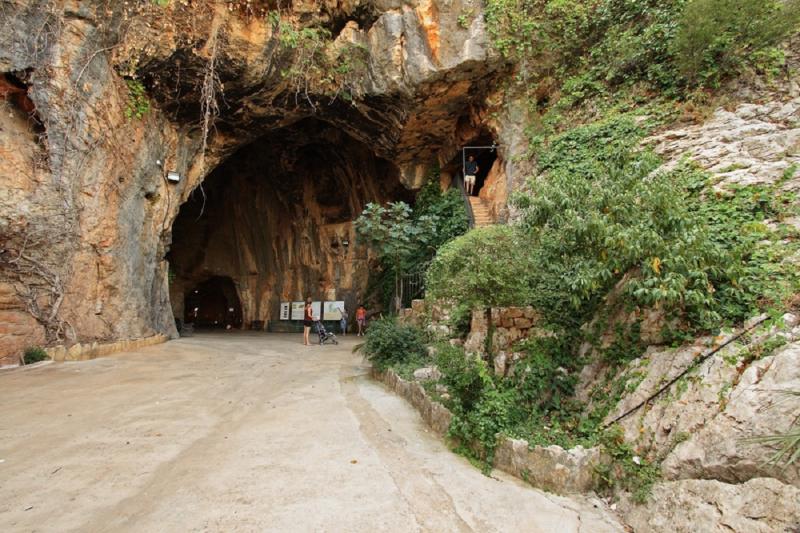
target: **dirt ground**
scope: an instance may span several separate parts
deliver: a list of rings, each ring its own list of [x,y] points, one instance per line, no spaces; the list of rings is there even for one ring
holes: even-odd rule
[[[556,533],[622,531],[615,519],[591,502],[545,494],[501,473],[485,476],[428,432],[414,409],[367,376],[368,365],[351,352],[353,337],[339,346],[303,347],[300,335],[278,334],[219,333],[203,334],[107,358],[0,372],[0,532],[56,531],[173,532],[196,531],[492,531]]]

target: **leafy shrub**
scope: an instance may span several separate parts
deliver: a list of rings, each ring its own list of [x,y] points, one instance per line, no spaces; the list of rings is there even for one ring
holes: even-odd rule
[[[734,73],[756,53],[778,43],[800,23],[800,0],[691,0],[684,9],[673,45],[678,69],[690,83],[716,86],[721,79]]]
[[[455,301],[469,309],[479,305],[496,306],[521,304],[527,301],[529,292],[527,285],[529,264],[527,260],[528,244],[521,240],[518,231],[506,226],[491,226],[476,229],[451,241],[440,248],[427,273],[427,293],[431,298]]]
[[[23,364],[30,364],[51,359],[47,353],[43,348],[36,346],[32,346],[25,349],[24,353]]]
[[[437,351],[436,364],[442,374],[442,380],[452,397],[449,406],[454,415],[448,434],[460,442],[459,450],[467,455],[481,459],[487,467],[492,463],[499,433],[517,424],[524,414],[520,408],[515,390],[501,382],[494,381],[485,362],[473,355],[466,354],[462,348],[443,344]]]
[[[543,416],[550,416],[555,412],[560,412],[566,408],[566,404],[573,395],[576,382],[575,370],[579,367],[579,360],[571,354],[570,340],[565,336],[530,338],[517,346],[517,350],[525,354],[524,359],[518,364],[513,377],[508,380],[518,392],[519,402],[524,405],[529,413],[539,413]]]
[[[423,360],[426,355],[426,346],[423,332],[414,326],[403,324],[393,317],[385,317],[372,321],[367,331],[363,350],[366,356],[378,369],[383,370],[396,363],[406,363],[410,361]]]
[[[479,399],[483,390],[491,381],[488,371],[484,362],[475,356],[468,356],[461,347],[444,344],[437,347],[435,362],[442,375],[442,381],[447,387],[455,402],[464,410],[471,410]]]
[[[468,230],[468,220],[462,198],[457,190],[440,191],[438,172],[434,172],[418,194],[413,208],[404,202],[394,202],[384,206],[369,203],[356,222],[356,228],[360,240],[367,243],[376,251],[381,263],[381,271],[371,273],[369,294],[379,294],[384,305],[389,309],[392,296],[399,290],[399,282],[402,275],[419,270],[427,265],[438,249],[446,242]]]
[[[623,489],[631,493],[635,503],[645,503],[653,485],[660,477],[660,470],[658,465],[650,462],[643,458],[637,458],[631,446],[625,441],[623,429],[618,426],[613,426],[601,434],[600,445],[605,453],[611,457],[612,462],[606,465],[601,464],[596,467],[596,474],[600,477],[601,488],[608,492],[613,492],[619,489]]]
[[[126,83],[128,91],[128,98],[124,112],[126,118],[130,119],[133,118],[141,119],[150,110],[150,102],[147,95],[146,90],[142,82],[136,79],[127,79]]]
[[[795,238],[788,242],[778,241],[778,235],[771,231],[765,223],[768,219],[779,220],[788,215],[789,206],[793,201],[793,196],[781,190],[779,184],[770,187],[752,186],[736,188],[726,195],[709,194],[702,198],[697,198],[693,205],[693,209],[707,226],[712,240],[727,251],[730,258],[722,279],[713,277],[715,308],[723,323],[732,324],[738,323],[761,311],[775,306],[780,307],[800,290],[800,275],[793,263],[785,261],[799,249]]]

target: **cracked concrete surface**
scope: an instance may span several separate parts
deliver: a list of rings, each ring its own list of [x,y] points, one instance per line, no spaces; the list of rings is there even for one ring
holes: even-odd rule
[[[607,532],[624,530],[609,512],[583,499],[551,496],[499,472],[488,477],[448,450],[426,427],[413,409],[367,376],[367,365],[350,351],[355,339],[347,339],[341,346],[302,347],[300,335],[210,333],[93,361],[58,364],[0,374],[0,392],[5,409],[0,415],[0,531],[43,531],[448,531]]]

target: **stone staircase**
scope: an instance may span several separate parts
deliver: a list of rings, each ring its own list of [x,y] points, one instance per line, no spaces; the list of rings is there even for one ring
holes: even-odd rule
[[[475,196],[469,196],[468,198],[472,209],[474,220],[474,227],[482,227],[494,224],[494,222],[491,216],[489,208],[484,200]]]

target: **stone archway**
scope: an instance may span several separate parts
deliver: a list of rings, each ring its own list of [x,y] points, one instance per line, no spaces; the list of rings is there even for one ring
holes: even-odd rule
[[[200,328],[209,328],[240,329],[243,325],[241,304],[237,289],[232,279],[227,276],[213,276],[190,289],[184,296],[184,312],[183,319],[185,323],[191,323]]]
[[[356,242],[353,222],[367,203],[410,198],[410,192],[401,185],[397,166],[373,153],[372,149],[335,126],[316,119],[306,119],[265,135],[240,149],[214,170],[181,208],[172,228],[172,243],[167,257],[173,274],[169,288],[173,314],[179,318],[188,312],[184,302],[187,292],[201,280],[214,276],[227,276],[236,284],[241,300],[243,328],[260,328],[278,316],[280,301],[296,301],[306,298],[343,300],[354,309],[357,297],[366,287],[369,273],[367,251]]]

